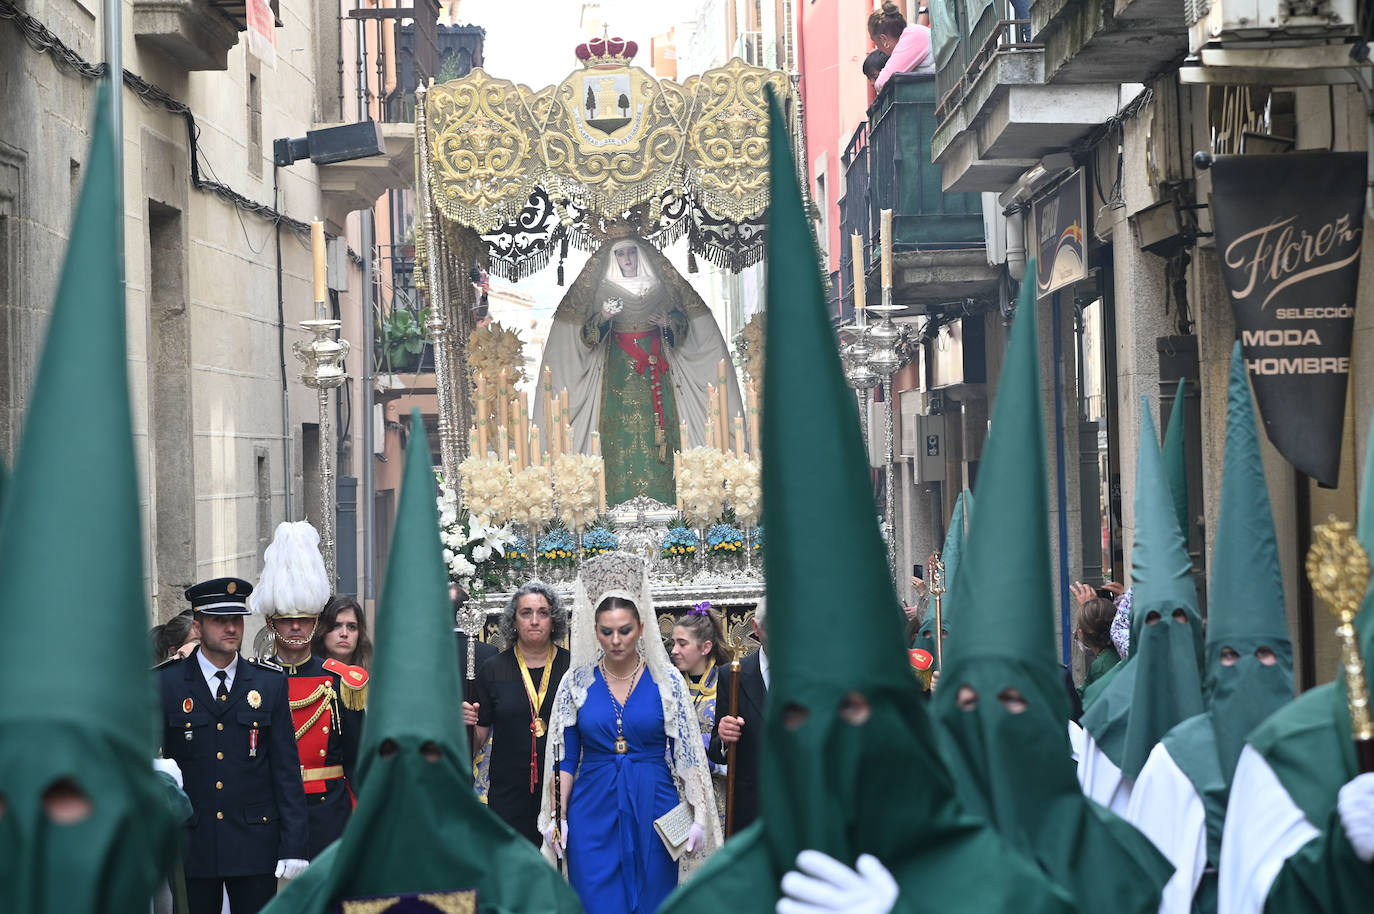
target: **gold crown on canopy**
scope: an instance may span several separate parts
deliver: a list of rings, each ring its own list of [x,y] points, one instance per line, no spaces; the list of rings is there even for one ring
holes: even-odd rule
[[[574,52],[577,58],[586,69],[599,69],[629,66],[638,50],[637,42],[617,37],[603,37],[592,39],[577,46]]]

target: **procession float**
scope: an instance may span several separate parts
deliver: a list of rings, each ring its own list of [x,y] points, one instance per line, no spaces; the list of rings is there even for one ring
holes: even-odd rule
[[[432,304],[428,328],[434,345],[440,449],[440,515],[450,575],[471,597],[457,621],[468,633],[499,643],[496,616],[518,584],[535,576],[569,595],[580,561],[608,550],[631,550],[649,562],[660,631],[667,637],[677,614],[705,599],[725,614],[732,641],[744,631],[763,590],[758,446],[763,314],[756,315],[737,337],[733,355],[708,307],[662,251],[685,238],[689,274],[700,258],[735,273],[763,259],[768,201],[768,86],[773,89],[799,138],[800,104],[789,75],[734,61],[677,83],[634,66],[635,42],[607,36],[576,46],[577,68],[559,84],[535,90],[477,69],[462,78],[417,92],[418,271]],[[527,379],[522,344],[514,331],[482,318],[473,277],[484,271],[514,282],[554,265],[562,287],[569,248],[592,255],[579,275],[564,287],[536,377]]]

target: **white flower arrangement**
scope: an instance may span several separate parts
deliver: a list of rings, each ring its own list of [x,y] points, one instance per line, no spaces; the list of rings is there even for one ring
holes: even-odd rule
[[[729,500],[739,523],[747,527],[755,524],[760,517],[761,497],[760,467],[757,460],[747,455],[742,457],[728,456],[725,461],[724,471]]]
[[[509,517],[513,522],[525,524],[542,524],[554,518],[553,503],[552,475],[548,466],[532,465],[516,473],[511,480],[508,499]]]
[[[441,490],[437,500],[443,556],[451,582],[458,584],[471,594],[480,594],[486,591],[488,579],[499,575],[493,564],[497,556],[504,557],[506,549],[517,541],[515,535],[508,525],[494,525],[470,514],[465,524],[454,490],[440,480]]]
[[[553,477],[557,492],[560,518],[569,529],[579,532],[594,523],[598,515],[599,500],[598,473],[602,470],[603,462],[600,456],[577,454],[562,454],[553,463]]]
[[[704,525],[715,521],[723,511],[726,497],[724,468],[727,456],[717,449],[705,447],[697,447],[679,453],[678,493],[684,513],[690,521],[698,525]]]
[[[485,523],[505,520],[509,513],[510,467],[498,458],[473,455],[463,460],[459,466],[463,503],[469,514]]]
[[[524,345],[517,332],[494,321],[473,330],[469,337],[467,350],[468,366],[473,378],[473,390],[475,394],[475,377],[481,372],[490,383],[495,382],[503,368],[507,374],[507,381],[512,389],[526,379]]]

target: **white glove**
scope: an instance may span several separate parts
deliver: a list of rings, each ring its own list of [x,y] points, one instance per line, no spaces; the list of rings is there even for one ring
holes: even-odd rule
[[[1347,837],[1358,858],[1366,864],[1374,862],[1374,773],[1365,773],[1357,776],[1340,788],[1338,795],[1338,812]]]
[[[278,860],[275,874],[276,878],[289,880],[295,878],[308,867],[309,861],[301,859],[291,858]]]
[[[165,773],[172,777],[178,788],[183,788],[184,786],[182,773],[178,765],[174,760],[161,758],[155,758],[153,761],[153,766],[155,770]]]
[[[567,847],[569,830],[567,819],[561,819],[558,823],[558,841],[554,841],[554,824],[550,824],[543,834],[546,843],[553,849],[555,856],[561,859]]]
[[[693,822],[689,830],[689,834],[686,843],[686,852],[691,853],[697,851],[703,846],[705,837],[704,833],[704,829],[700,824]]]
[[[781,881],[782,896],[775,907],[777,914],[828,914],[833,911],[848,914],[888,914],[894,906],[899,894],[899,887],[890,873],[875,857],[866,854],[859,857],[854,870],[817,850],[803,850],[796,859],[796,869],[786,874]]]

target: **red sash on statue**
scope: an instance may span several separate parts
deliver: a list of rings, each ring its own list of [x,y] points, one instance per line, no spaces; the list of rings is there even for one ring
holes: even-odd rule
[[[633,332],[614,332],[616,344],[633,360],[634,370],[641,375],[649,374],[654,411],[658,429],[665,430],[662,393],[662,376],[668,371],[668,367],[661,354],[661,335],[655,330]],[[651,348],[646,352],[636,341],[652,336]]]

